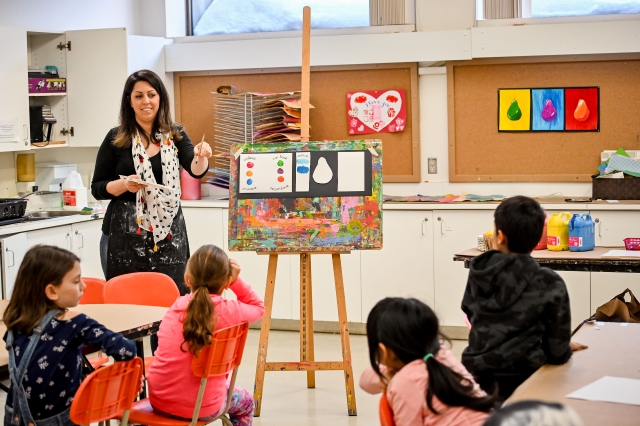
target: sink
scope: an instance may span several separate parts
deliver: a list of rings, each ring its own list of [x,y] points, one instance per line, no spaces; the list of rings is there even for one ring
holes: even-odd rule
[[[79,212],[58,210],[56,211],[37,211],[27,212],[27,221],[36,220],[46,219],[59,217],[63,217],[77,215],[79,214]]]

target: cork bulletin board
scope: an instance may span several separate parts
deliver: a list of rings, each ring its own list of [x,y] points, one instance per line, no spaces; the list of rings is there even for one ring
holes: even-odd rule
[[[640,54],[628,55],[597,55],[568,57],[508,58],[451,62],[447,64],[449,132],[449,181],[454,182],[476,182],[481,181],[504,182],[526,181],[537,182],[589,182],[600,162],[600,153],[605,150],[614,150],[620,148],[640,150]],[[600,130],[595,132],[498,132],[498,89],[523,87],[532,88],[598,86],[600,90]]]
[[[384,147],[383,182],[420,182],[418,79],[417,64],[381,64],[356,67],[312,67],[310,103],[316,108],[310,110],[311,141],[381,139]],[[219,86],[232,85],[245,91],[266,92],[278,92],[300,90],[300,72],[258,73],[252,73],[186,72],[174,73],[176,121],[184,125],[187,132],[194,142],[199,142],[202,134],[206,134],[206,141],[214,143],[213,102],[212,94]],[[346,94],[350,92],[386,89],[391,88],[404,89],[406,94],[407,118],[404,131],[395,133],[374,133],[367,135],[350,135],[348,130]]]

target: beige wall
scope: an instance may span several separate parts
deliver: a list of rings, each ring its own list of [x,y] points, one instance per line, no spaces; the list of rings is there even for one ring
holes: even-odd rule
[[[475,26],[476,0],[416,0],[417,23],[416,26],[417,31],[436,31],[466,29],[471,28]]]

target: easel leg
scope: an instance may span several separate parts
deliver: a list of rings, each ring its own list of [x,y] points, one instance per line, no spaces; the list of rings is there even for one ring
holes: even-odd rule
[[[348,328],[348,323],[343,279],[340,254],[332,254],[333,269],[336,289],[336,293],[342,350],[342,354],[344,366],[345,381],[348,410],[348,413],[351,417],[357,415],[356,400],[354,386],[354,382],[351,359],[350,340]]]
[[[267,277],[264,302],[265,306],[265,313],[262,319],[261,326],[261,330],[254,387],[254,417],[260,417],[262,395],[264,382],[265,367],[267,356],[269,335],[276,275],[278,256],[277,254],[270,254],[269,260]]]
[[[314,338],[313,315],[312,290],[311,255],[304,253],[300,255],[300,362],[314,361]],[[308,388],[315,388],[315,371],[307,371],[307,384]]]

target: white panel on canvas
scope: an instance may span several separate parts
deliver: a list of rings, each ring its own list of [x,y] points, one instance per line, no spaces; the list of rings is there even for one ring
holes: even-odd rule
[[[292,183],[293,153],[273,153],[269,154],[240,154],[239,193],[288,193],[292,192]]]
[[[311,154],[308,152],[296,152],[296,192],[309,192],[310,167],[310,158]]]
[[[338,152],[338,192],[365,191],[365,181],[364,152]]]

